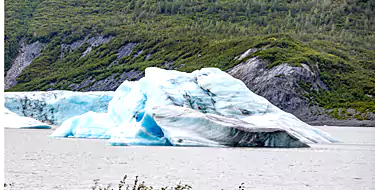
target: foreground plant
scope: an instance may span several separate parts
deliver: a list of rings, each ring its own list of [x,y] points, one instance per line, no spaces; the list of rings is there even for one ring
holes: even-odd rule
[[[133,184],[128,184],[126,183],[127,175],[125,175],[123,179],[119,182],[118,186],[118,190],[152,190],[154,189],[153,186],[147,186],[144,181],[140,182],[139,183],[138,176],[136,176],[136,177]],[[186,184],[184,185],[181,184],[181,181],[179,184],[175,186],[169,187],[168,186],[160,188],[160,190],[189,190],[193,188],[191,186]],[[94,180],[94,186],[91,188],[94,190],[115,190],[112,186],[112,184],[107,184],[109,185],[104,186],[101,184],[100,184],[98,179]]]
[[[187,184],[182,185],[180,181],[179,184],[170,187],[166,186],[167,187],[162,187],[159,189],[152,186],[147,186],[144,181],[140,182],[139,183],[138,176],[136,176],[133,184],[128,184],[126,183],[127,175],[125,175],[118,185],[107,184],[107,185],[100,184],[100,180],[98,179],[93,180],[94,182],[94,186],[92,186],[92,190],[192,190],[192,186],[191,186]],[[12,189],[15,185],[15,183],[4,183],[4,189]],[[245,190],[244,182],[240,184],[242,185],[238,186],[238,190]]]
[[[4,189],[6,187],[10,187],[14,186],[14,183],[4,183]]]
[[[136,177],[133,184],[128,184],[126,183],[127,175],[125,175],[118,185],[118,190],[154,190],[154,187],[145,185],[145,183],[143,180],[140,184],[137,175]],[[175,186],[168,187],[168,186],[160,188],[160,190],[191,190],[192,188],[192,186],[186,184],[184,185],[180,183]],[[94,185],[92,188],[92,190],[114,190],[116,189],[112,188],[112,184],[107,184],[109,185],[104,186],[100,184],[98,179],[96,180],[94,180]],[[245,188],[244,183],[240,183],[242,184],[238,187],[238,190],[245,190]]]

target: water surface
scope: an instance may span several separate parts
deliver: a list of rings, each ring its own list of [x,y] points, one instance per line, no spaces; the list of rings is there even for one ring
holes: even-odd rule
[[[148,184],[157,187],[177,184],[179,182],[190,184],[195,189],[237,189],[243,181],[247,189],[375,189],[375,128],[341,127],[319,127],[341,141],[341,143],[326,145],[315,145],[311,148],[293,149],[247,148],[204,148],[182,147],[114,147],[106,145],[106,140],[70,139],[59,139],[47,138],[53,130],[21,129],[5,129],[5,183],[15,183],[13,189],[37,189],[41,190],[60,189],[90,189],[93,184],[93,180],[98,179],[104,184],[111,183],[117,184],[125,173],[132,179],[137,175]]]

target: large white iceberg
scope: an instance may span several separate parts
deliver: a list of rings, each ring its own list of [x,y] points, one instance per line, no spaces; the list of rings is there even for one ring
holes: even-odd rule
[[[40,122],[32,118],[20,116],[10,111],[6,108],[3,107],[3,115],[1,123],[4,129],[5,128],[26,128],[45,129],[50,129],[51,127],[50,125]]]
[[[62,91],[40,91],[38,92],[5,92],[4,95],[5,101],[4,106],[13,112],[19,115],[33,118],[37,120],[55,125],[60,125],[64,121],[72,117],[80,115],[90,111],[102,113],[107,112],[108,104],[115,93],[111,91],[103,92],[84,92]]]
[[[216,68],[206,68],[189,73],[153,68],[146,68],[145,77],[137,81],[126,81],[118,88],[109,104],[107,113],[85,114],[66,121],[63,125],[50,136],[55,137],[85,137],[110,138],[109,145],[162,145],[185,146],[255,146],[278,147],[304,147],[311,143],[327,143],[336,141],[327,134],[306,124],[292,115],[281,110],[267,101],[266,99],[251,92],[243,82]],[[96,125],[101,127],[92,127],[91,123]]]

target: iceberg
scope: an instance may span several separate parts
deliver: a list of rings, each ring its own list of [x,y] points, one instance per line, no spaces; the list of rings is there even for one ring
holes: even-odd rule
[[[4,95],[5,100],[4,105],[7,108],[18,115],[23,116],[30,117],[43,122],[55,125],[60,125],[64,121],[72,117],[80,115],[90,111],[102,113],[108,112],[107,111],[108,104],[114,95],[114,92],[110,91],[106,92],[84,92],[62,91],[40,91],[36,92],[5,92]]]
[[[98,113],[90,111],[80,116],[75,116],[66,120],[59,128],[54,131],[54,137],[67,137],[88,138],[104,138],[102,139],[110,138],[111,130],[116,127],[116,124],[112,121],[107,113]]]
[[[3,107],[4,110],[3,111],[2,124],[4,128],[27,128],[32,129],[30,128],[37,129],[50,129],[51,127],[50,125],[40,122],[32,118],[20,116],[10,111],[6,108]]]
[[[95,113],[91,112],[68,119],[50,136],[53,137],[109,138],[108,144],[117,146],[130,145],[165,146],[178,146],[255,147],[306,147],[312,143],[329,143],[337,141],[329,135],[303,122],[291,114],[285,112],[273,105],[264,98],[250,91],[243,82],[216,68],[205,68],[188,73],[171,70],[166,70],[152,67],[145,70],[145,76],[138,81],[126,81],[118,87],[109,103],[107,113]]]

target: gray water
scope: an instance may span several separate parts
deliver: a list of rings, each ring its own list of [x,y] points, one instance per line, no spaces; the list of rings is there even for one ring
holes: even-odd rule
[[[104,184],[112,183],[117,184],[126,173],[132,181],[137,175],[149,185],[156,187],[174,185],[180,182],[191,185],[195,189],[236,189],[244,181],[246,189],[342,189],[375,189],[375,128],[329,127],[319,127],[342,141],[341,143],[325,145],[315,145],[311,148],[295,149],[245,148],[206,148],[162,147],[112,147],[106,145],[106,140],[68,139],[52,139],[47,137],[53,130],[5,129],[5,183],[14,183],[13,189],[37,189],[41,190],[60,189],[90,189],[94,184],[93,180],[98,179]]]

